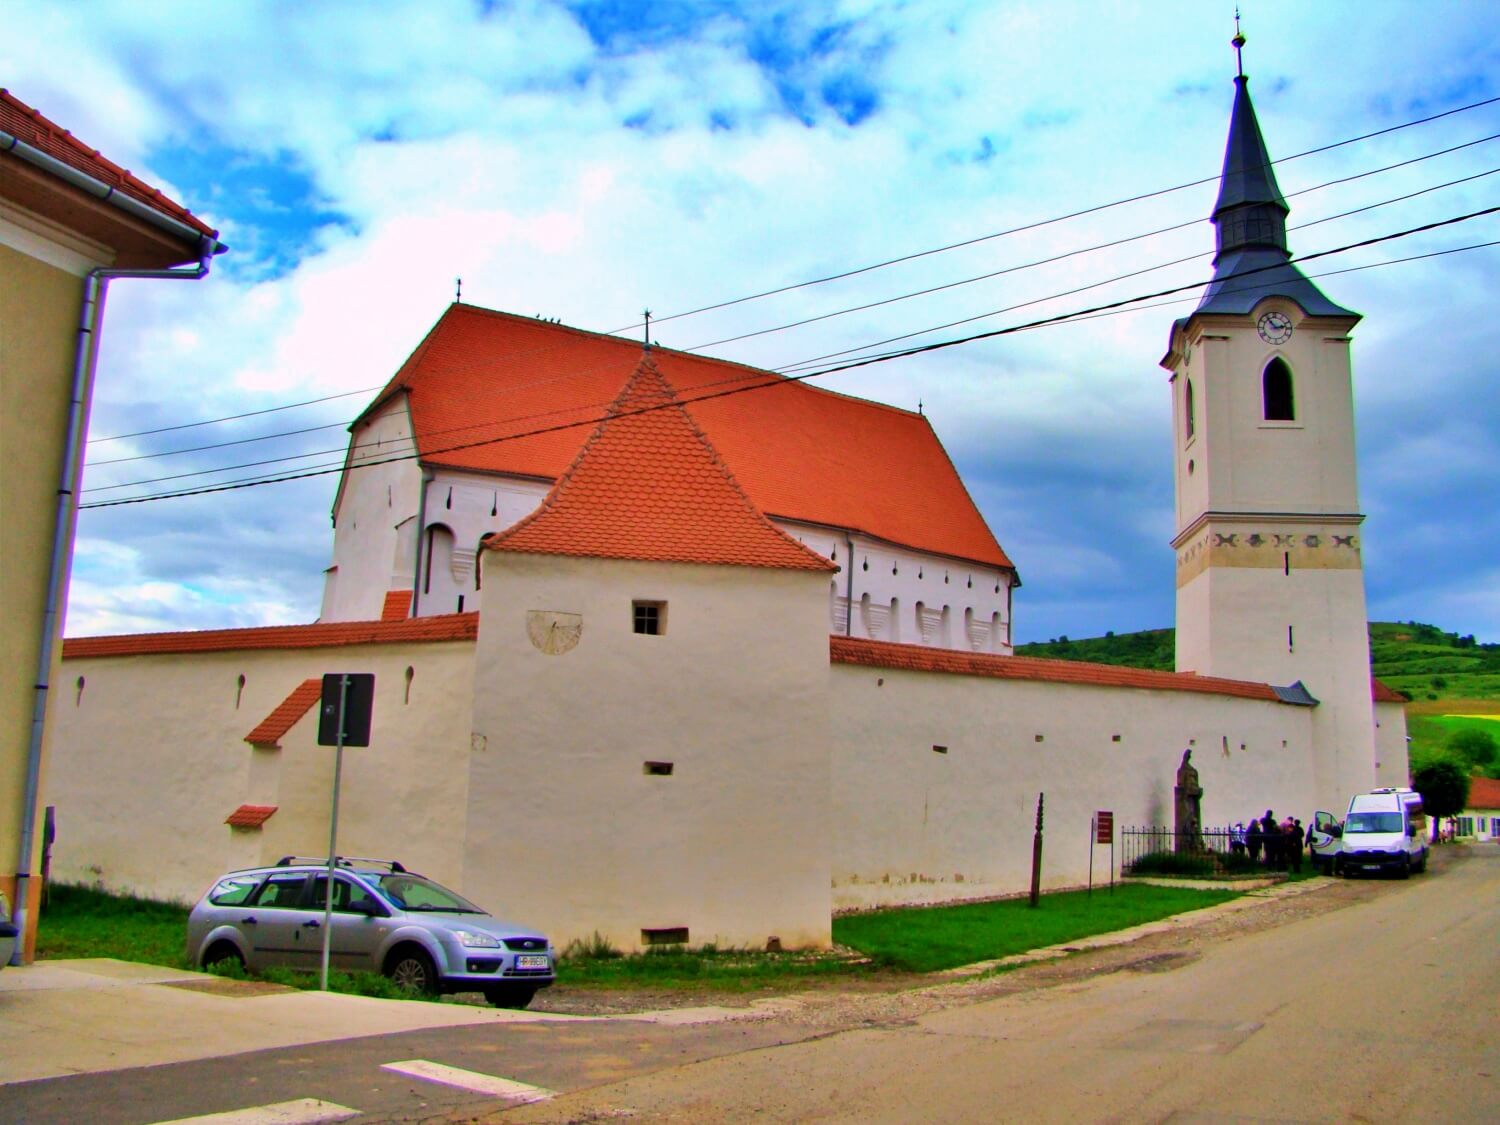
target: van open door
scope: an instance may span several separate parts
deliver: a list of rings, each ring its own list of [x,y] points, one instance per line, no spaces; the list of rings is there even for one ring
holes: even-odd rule
[[[1342,828],[1338,820],[1329,812],[1317,811],[1308,833],[1308,845],[1314,869],[1324,874],[1334,874],[1337,869],[1337,857],[1341,847]]]

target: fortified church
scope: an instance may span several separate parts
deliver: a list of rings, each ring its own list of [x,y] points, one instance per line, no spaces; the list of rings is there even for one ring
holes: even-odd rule
[[[1267,806],[1303,816],[1407,775],[1403,709],[1369,677],[1349,350],[1357,315],[1327,299],[1289,260],[1286,213],[1243,76],[1238,77],[1218,203],[1215,278],[1194,313],[1172,326],[1166,356],[1174,423],[1178,671],[1169,673],[1014,657],[1011,617],[1019,578],[924,417],[737,365],[455,303],[357,421],[333,511],[335,538],[320,620],[310,626],[71,639],[51,716],[53,756],[46,800],[59,810],[53,875],[159,896],[192,899],[223,869],[327,850],[333,752],[316,744],[319,679],[326,672],[376,673],[372,745],[345,753],[339,844],[345,854],[395,857],[564,942],[599,932],[624,949],[665,941],[825,946],[835,909],[1017,893],[1027,887],[1037,795],[1046,793],[1045,886],[1079,885],[1109,858],[1088,841],[1095,811],[1112,811],[1116,824],[1170,824],[1174,768],[1188,747],[1202,776],[1204,823],[1225,823]]]

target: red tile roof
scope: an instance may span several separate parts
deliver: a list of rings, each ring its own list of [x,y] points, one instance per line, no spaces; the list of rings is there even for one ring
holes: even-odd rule
[[[900,546],[1002,568],[1011,567],[925,417],[742,365],[656,347],[653,359],[757,508],[768,516],[858,531]],[[634,370],[642,348],[638,342],[456,303],[447,310],[370,409],[404,388],[410,395],[411,415],[423,461],[430,465],[554,480],[566,470],[593,427]],[[574,424],[510,441],[493,438]]]
[[[385,622],[406,620],[409,616],[412,597],[412,591],[409,589],[388,591],[385,596],[380,620]]]
[[[243,740],[259,747],[278,747],[280,740],[291,728],[321,697],[322,680],[316,677],[305,680],[257,726]]]
[[[697,426],[647,352],[601,422],[537,509],[509,529],[485,540],[486,549],[521,553],[831,571],[837,566],[777,529],[753,504],[704,433]]]
[[[1371,681],[1372,698],[1374,702],[1387,702],[1404,703],[1408,701],[1406,697],[1372,676]]]
[[[240,806],[224,821],[228,826],[239,828],[260,828],[277,810],[278,806],[259,806],[246,804]]]
[[[111,161],[5,89],[0,88],[0,129],[17,137],[25,143],[131,197],[166,216],[186,224],[204,235],[217,238],[218,232],[161,192]]]
[[[1495,810],[1500,808],[1500,780],[1481,777],[1472,777],[1470,783],[1470,790],[1466,808],[1471,809]]]
[[[395,622],[339,622],[255,628],[124,635],[65,639],[63,646],[63,659],[246,650],[319,648],[362,644],[471,641],[478,636],[478,613],[468,613],[407,619]]]
[[[1055,683],[1191,692],[1232,696],[1276,702],[1277,697],[1271,685],[1187,674],[1061,660],[956,651],[837,636],[830,637],[831,661],[836,664],[859,665],[891,669]]]

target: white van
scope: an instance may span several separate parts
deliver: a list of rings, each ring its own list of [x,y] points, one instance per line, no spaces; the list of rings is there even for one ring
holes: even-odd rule
[[[1387,787],[1356,795],[1351,800],[1338,837],[1339,847],[1333,858],[1335,872],[1345,874],[1393,872],[1402,878],[1425,870],[1428,856],[1427,823],[1420,794],[1408,788]]]

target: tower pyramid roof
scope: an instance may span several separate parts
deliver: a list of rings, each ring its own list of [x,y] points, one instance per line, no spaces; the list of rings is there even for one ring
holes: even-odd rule
[[[1358,315],[1332,302],[1291,262],[1286,237],[1286,217],[1290,211],[1276,181],[1271,161],[1248,90],[1248,78],[1242,73],[1235,78],[1235,93],[1218,198],[1211,218],[1216,228],[1215,275],[1195,312],[1247,314],[1264,296],[1282,295],[1296,302],[1307,315],[1349,317]]]
[[[773,525],[751,501],[709,440],[693,421],[647,351],[602,420],[537,510],[509,529],[485,540],[486,549],[523,553],[826,571],[838,568]]]

